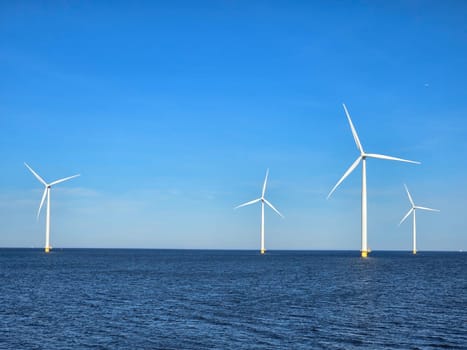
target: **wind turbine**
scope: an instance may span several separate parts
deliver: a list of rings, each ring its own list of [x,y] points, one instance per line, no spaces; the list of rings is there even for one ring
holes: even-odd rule
[[[55,185],[71,179],[80,176],[80,174],[75,175],[57,180],[50,183],[46,183],[28,164],[24,163],[25,165],[31,172],[45,187],[40,204],[37,214],[37,219],[38,219],[42,207],[47,196],[46,226],[46,232],[45,253],[49,253],[51,248],[50,243],[50,193],[51,187]]]
[[[250,205],[261,201],[261,248],[260,253],[263,254],[265,253],[265,249],[264,228],[264,213],[265,203],[279,215],[283,218],[285,217],[265,198],[265,194],[267,183],[269,171],[269,169],[268,168],[266,174],[265,179],[263,185],[261,197],[257,199],[247,202],[236,207],[233,209],[238,209],[238,208]]]
[[[413,254],[417,254],[416,243],[416,209],[430,211],[439,212],[440,210],[425,207],[417,206],[415,204],[406,185],[404,184],[405,189],[407,193],[409,200],[411,204],[411,208],[403,218],[400,222],[399,225],[401,225],[407,218],[412,212],[413,214]]]
[[[342,104],[347,117],[355,142],[360,153],[359,157],[355,161],[348,169],[332,189],[327,197],[329,199],[332,194],[336,189],[344,180],[361,162],[362,164],[362,189],[361,212],[361,257],[366,258],[368,254],[367,233],[367,199],[366,176],[366,158],[373,158],[387,160],[391,160],[417,164],[421,164],[419,162],[378,154],[365,153],[362,146],[357,133],[345,104]]]

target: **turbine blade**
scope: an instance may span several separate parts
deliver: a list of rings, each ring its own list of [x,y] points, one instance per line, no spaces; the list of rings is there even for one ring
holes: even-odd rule
[[[360,162],[362,158],[362,156],[359,156],[356,161],[352,164],[342,177],[336,184],[330,192],[327,197],[328,200],[332,194],[336,189],[344,180],[358,165]]]
[[[427,207],[415,206],[415,209],[419,209],[429,211],[440,212],[440,210],[436,209],[429,208]]]
[[[351,130],[356,144],[358,148],[361,153],[364,153],[362,146],[355,128],[353,124],[349,113],[344,103],[343,106],[343,107],[345,111],[348,121],[350,125]]]
[[[390,156],[383,155],[379,154],[365,154],[366,157],[380,159],[388,160],[392,160],[397,161],[410,163],[417,164],[421,164],[420,162],[416,161],[408,160],[394,157]]]
[[[37,214],[37,218],[38,220],[41,210],[41,209],[44,203],[47,193],[47,187],[45,187],[42,198],[40,204]]]
[[[238,208],[246,206],[259,202],[262,199],[260,198],[253,200],[240,205],[234,208],[234,209],[238,209]]]
[[[24,162],[24,164],[32,173],[40,182],[46,186],[47,186],[47,183],[32,169],[28,164]]]
[[[399,225],[401,225],[414,210],[414,208],[411,208],[403,218],[400,222]]]
[[[407,193],[409,200],[413,208],[415,206],[414,202],[412,198],[406,185],[404,184],[405,189]]]
[[[285,217],[270,203],[270,202],[265,199],[263,199],[265,203],[279,215],[283,218]]]
[[[76,174],[78,175],[75,175],[68,177],[58,180],[54,181],[55,182],[50,183],[50,186],[56,185],[56,184],[64,182],[73,178],[81,176],[79,175],[81,174]]]
[[[263,185],[262,192],[262,197],[264,197],[266,189],[267,181],[268,179],[269,169],[268,167],[265,178]]]

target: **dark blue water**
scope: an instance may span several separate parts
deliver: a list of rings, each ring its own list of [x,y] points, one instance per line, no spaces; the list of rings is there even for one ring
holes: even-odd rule
[[[0,254],[0,348],[19,349],[54,349],[87,348],[104,349],[127,348],[188,349],[339,349],[366,348],[416,349],[467,349],[467,253],[421,253],[416,256],[400,252],[375,252],[366,260],[359,258],[357,252],[269,252],[264,256],[248,251],[114,250],[54,250],[49,256],[38,250],[1,249]]]

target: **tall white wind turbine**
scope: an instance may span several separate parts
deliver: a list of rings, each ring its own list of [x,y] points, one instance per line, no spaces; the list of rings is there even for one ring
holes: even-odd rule
[[[414,202],[406,185],[404,184],[405,189],[412,207],[402,219],[399,224],[400,225],[404,222],[411,213],[413,213],[413,254],[417,254],[416,243],[416,211],[417,209],[421,210],[439,212],[440,210],[425,207],[417,206]]]
[[[367,199],[366,176],[366,158],[373,158],[387,160],[391,160],[417,164],[421,164],[419,162],[378,154],[367,153],[364,151],[355,128],[353,124],[349,113],[344,103],[343,107],[347,117],[355,142],[360,153],[359,157],[355,161],[348,169],[332,189],[327,197],[329,199],[332,194],[336,189],[344,180],[361,162],[362,164],[362,189],[361,212],[361,257],[366,258],[368,254],[367,233]]]
[[[71,179],[80,176],[80,174],[75,175],[57,180],[50,183],[46,183],[28,164],[24,163],[25,165],[31,172],[45,187],[40,204],[37,214],[38,219],[42,207],[46,198],[47,198],[46,222],[46,230],[45,249],[45,253],[49,253],[51,248],[50,243],[50,197],[51,187],[55,185]]]
[[[265,253],[265,248],[264,225],[264,205],[265,203],[279,215],[283,218],[284,216],[265,198],[265,194],[267,183],[269,171],[269,169],[268,168],[266,174],[265,179],[263,185],[261,197],[257,199],[247,202],[238,206],[233,209],[235,209],[253,204],[261,201],[261,244],[260,253],[263,254]]]

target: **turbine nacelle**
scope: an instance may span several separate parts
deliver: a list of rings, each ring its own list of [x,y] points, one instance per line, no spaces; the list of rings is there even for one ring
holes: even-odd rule
[[[361,143],[348,111],[344,103],[343,106],[351,129],[354,140],[360,153],[360,155],[348,169],[341,178],[332,189],[326,198],[329,199],[332,194],[338,187],[355,169],[359,165],[362,160],[364,161],[368,158],[380,159],[385,160],[390,160],[409,163],[416,164],[422,164],[417,161],[408,160],[396,157],[379,154],[367,153],[364,151]]]
[[[26,163],[24,163],[25,165],[30,171],[44,186],[44,190],[40,204],[37,215],[37,219],[38,219],[43,205],[48,194],[51,188],[55,185],[69,180],[76,177],[80,176],[80,174],[78,174],[64,178],[48,183],[40,176]]]
[[[266,174],[262,189],[262,193],[261,197],[251,201],[242,204],[234,208],[235,209],[253,204],[260,202],[267,205],[279,215],[283,218],[285,217],[265,198],[265,194],[267,183],[269,171],[269,169],[268,168]]]
[[[402,219],[399,224],[400,225],[405,221],[410,214],[415,213],[416,210],[422,210],[436,212],[440,212],[440,210],[421,206],[416,206],[411,195],[406,185],[404,183],[404,185],[411,207],[404,217]]]

